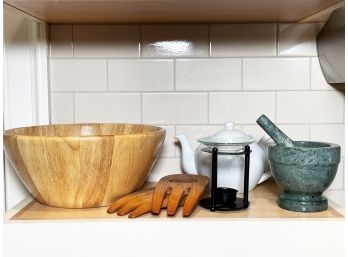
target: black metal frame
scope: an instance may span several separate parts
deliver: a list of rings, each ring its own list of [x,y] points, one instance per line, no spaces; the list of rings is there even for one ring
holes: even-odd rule
[[[215,210],[228,211],[234,211],[246,209],[249,207],[250,202],[248,201],[249,183],[249,177],[250,155],[251,151],[248,145],[244,147],[244,151],[238,152],[219,152],[217,147],[212,148],[214,149],[207,148],[203,148],[202,151],[212,153],[212,168],[211,191],[211,197],[202,199],[199,203],[202,208],[210,209],[213,213]],[[245,155],[244,183],[243,198],[236,198],[235,202],[228,203],[219,201],[217,198],[217,179],[218,157],[219,153],[221,155]],[[224,188],[220,188],[222,192],[227,189]]]

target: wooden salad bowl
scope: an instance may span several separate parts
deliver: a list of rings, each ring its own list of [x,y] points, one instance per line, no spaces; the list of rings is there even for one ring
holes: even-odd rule
[[[105,206],[109,205],[119,197],[132,192],[141,188],[152,168],[158,156],[165,137],[165,130],[160,127],[136,124],[70,124],[68,125],[51,125],[17,128],[4,131],[4,146],[7,157],[22,181],[31,193],[40,203],[54,207],[73,208],[84,208]]]

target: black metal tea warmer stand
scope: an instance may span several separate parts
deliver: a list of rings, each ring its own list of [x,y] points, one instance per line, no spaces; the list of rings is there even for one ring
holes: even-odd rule
[[[250,203],[248,200],[249,186],[249,176],[250,154],[251,152],[250,148],[247,144],[242,151],[236,152],[229,152],[219,151],[217,147],[211,148],[203,148],[202,151],[212,154],[212,168],[211,193],[211,197],[207,198],[201,199],[199,203],[201,207],[209,209],[213,212],[217,210],[222,211],[234,211],[243,210],[248,208]],[[237,198],[236,196],[238,191],[236,189],[223,187],[217,187],[217,177],[218,159],[218,155],[245,155],[244,179],[243,198]]]

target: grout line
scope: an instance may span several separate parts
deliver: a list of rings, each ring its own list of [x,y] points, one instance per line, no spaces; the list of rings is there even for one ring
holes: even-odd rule
[[[244,91],[244,58],[242,58],[241,61],[241,91]]]
[[[202,90],[192,91],[194,90],[188,91],[183,91],[185,90],[177,91],[169,91],[171,90],[163,91],[141,91],[142,92],[146,94],[200,94],[208,92],[211,93],[261,93],[259,94],[268,93],[272,93],[270,92],[278,93],[297,92],[302,93],[306,92],[310,93],[323,92],[340,92],[345,91],[344,89],[340,90],[307,90],[309,89],[301,90],[242,90],[212,90],[206,91]],[[117,93],[121,94],[126,93],[137,93],[141,92],[138,90],[136,91],[118,91],[114,90],[106,91],[99,91],[95,90],[87,91],[82,90],[76,91],[58,91],[52,90],[51,93],[70,93],[74,92],[83,93]]]
[[[143,124],[143,94],[144,93],[140,92],[140,112],[141,124]]]
[[[312,128],[311,124],[308,124],[309,126],[308,130],[309,128],[309,133],[308,131],[309,135],[309,140],[312,140]]]
[[[209,125],[210,123],[210,112],[209,114],[210,108],[210,94],[211,93],[207,92],[207,121]]]
[[[187,127],[188,126],[224,126],[225,122],[226,121],[219,123],[209,123],[211,124],[203,123],[163,123],[147,122],[147,124],[158,126],[160,125],[165,126],[179,126],[177,127],[183,126]],[[300,126],[317,125],[345,125],[345,123],[321,123],[323,122],[319,123],[275,123],[278,125]],[[257,126],[259,125],[255,122],[256,123],[240,123],[236,122],[235,125],[238,126]]]
[[[110,92],[108,91],[110,91],[109,88],[109,60],[106,60],[106,80],[107,84],[106,91]]]
[[[48,95],[48,106],[49,120],[49,124],[52,124],[52,112],[53,114],[52,109],[52,94],[49,90]]]
[[[53,115],[52,108],[52,103],[51,84],[52,84],[51,79],[51,63],[49,59],[47,59],[47,91],[48,97],[49,119],[49,124],[52,124],[52,113]],[[50,31],[50,26],[49,29]]]
[[[73,92],[73,122],[76,123],[76,119],[75,108],[76,110],[75,105],[75,92]]]
[[[177,145],[174,141],[174,157],[178,157],[180,156],[176,156],[178,155],[177,152]],[[174,138],[177,134],[177,126],[174,126]]]
[[[312,92],[312,58],[309,58],[309,88]]]
[[[275,95],[275,121],[276,123],[278,119],[277,115],[277,111],[278,107],[277,109],[278,105],[277,107],[278,96],[278,92],[276,90]]]
[[[94,57],[76,57],[71,58],[63,57],[59,57],[49,58],[52,59],[122,59],[147,59],[151,60],[164,59],[199,59],[234,59],[238,58],[251,59],[285,59],[308,58],[312,58],[319,57],[316,55],[298,55],[294,56],[288,55],[289,56],[284,55],[278,56],[228,56],[222,56],[224,57],[219,56],[209,57],[209,55],[207,56],[172,56],[148,57],[130,56],[110,57],[106,56]],[[139,51],[137,54],[139,55]]]
[[[177,64],[176,61],[177,63],[176,59],[172,60],[174,61],[173,67],[174,65],[173,69],[174,67],[174,73],[173,71],[174,75],[173,73],[174,77],[174,92],[176,92],[177,85],[176,84],[176,72],[177,74],[176,68]]]

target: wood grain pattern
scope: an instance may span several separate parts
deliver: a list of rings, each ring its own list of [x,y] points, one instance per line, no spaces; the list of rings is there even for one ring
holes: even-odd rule
[[[280,208],[277,204],[277,198],[280,190],[273,180],[269,180],[255,187],[249,194],[250,206],[246,211],[232,212],[223,212],[217,211],[213,213],[198,206],[189,218],[196,219],[223,219],[227,220],[239,218],[245,219],[250,218],[271,218],[275,219],[280,218],[320,219],[333,218],[345,218],[333,208],[333,203],[329,201],[329,209],[323,212],[309,213],[292,212]],[[128,219],[127,216],[123,216],[111,215],[107,213],[107,207],[83,209],[71,209],[55,208],[43,205],[34,200],[27,205],[13,208],[17,211],[8,216],[8,222],[27,221],[32,221],[67,220],[104,220],[123,221]],[[162,212],[158,215],[145,214],[137,219],[146,220],[168,219],[166,212]],[[174,218],[177,219],[182,219],[182,209],[179,209]]]
[[[104,206],[109,205],[117,198],[141,188],[158,156],[165,137],[165,130],[159,127],[134,124],[74,124],[70,125],[52,125],[20,128],[4,131],[4,146],[6,154],[21,180],[36,199],[43,204],[56,207],[73,208],[83,208]]]
[[[117,215],[123,216],[128,214],[128,218],[136,218],[141,216],[147,213],[151,213],[152,203],[154,188],[147,189],[141,190],[125,196],[115,201],[106,211],[110,214],[117,212]],[[163,201],[161,208],[163,209],[167,208],[168,204],[169,196],[166,196]],[[185,201],[185,197],[184,197],[178,205],[183,205]]]
[[[151,212],[151,207],[153,192],[154,188],[148,188],[150,189],[141,190],[127,195],[118,199],[107,209],[107,213],[112,214],[116,212],[117,212],[117,215],[122,216],[129,214],[128,217],[131,218],[135,218],[147,213]]]
[[[116,0],[103,1],[93,0],[88,1],[82,0],[5,0],[6,3],[48,23],[160,23],[204,23],[249,22],[297,22],[337,3],[342,1],[338,0],[265,0],[219,0],[215,1],[207,0]]]
[[[152,201],[152,213],[158,215],[162,209],[163,201],[168,197],[167,212],[167,216],[174,216],[183,198],[186,198],[183,209],[183,216],[186,217],[190,216],[197,204],[209,183],[209,178],[205,176],[200,175],[178,174],[163,177],[158,183],[155,188]]]
[[[162,178],[158,183],[155,188],[151,188],[138,191],[120,198],[115,201],[106,211],[110,214],[117,212],[117,215],[122,216],[128,214],[128,218],[136,218],[147,213],[151,212],[158,215],[162,208],[163,209],[167,208],[167,215],[171,217],[175,215],[179,206],[184,205],[183,214],[186,217],[190,216],[196,206],[198,201],[204,192],[209,182],[208,177],[200,175],[176,174],[174,175],[169,175]]]

